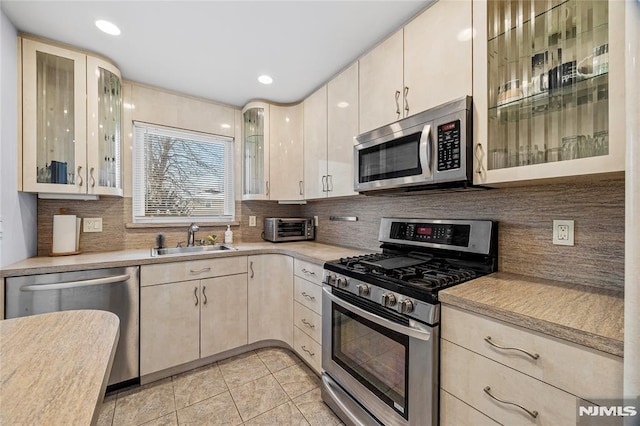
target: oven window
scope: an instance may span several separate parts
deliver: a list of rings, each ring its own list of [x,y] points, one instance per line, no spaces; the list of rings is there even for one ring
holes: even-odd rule
[[[420,154],[419,149],[422,132],[418,132],[413,134],[371,147],[359,151],[359,182],[363,183],[367,182],[422,174],[422,168],[420,164]]]
[[[407,399],[408,371],[408,359],[409,337],[380,326],[357,315],[333,303],[332,334],[332,359],[346,371],[360,382],[383,401],[406,419],[408,415]]]

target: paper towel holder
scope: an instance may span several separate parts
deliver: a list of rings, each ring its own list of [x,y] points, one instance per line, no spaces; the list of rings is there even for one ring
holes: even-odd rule
[[[65,256],[81,254],[81,252],[79,249],[79,239],[81,228],[81,219],[74,215],[71,216],[76,217],[75,236],[75,250],[71,251],[59,252],[53,252],[54,243],[53,240],[55,239],[54,234],[55,230],[55,226],[52,226],[52,249],[48,256],[54,257],[59,256]],[[59,213],[61,215],[66,215],[66,208],[60,208]],[[54,224],[55,222],[55,215],[54,216]]]

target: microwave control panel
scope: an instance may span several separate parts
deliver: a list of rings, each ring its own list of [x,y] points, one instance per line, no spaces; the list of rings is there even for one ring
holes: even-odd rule
[[[459,119],[454,121],[437,126],[437,167],[438,171],[446,171],[460,168],[461,159],[461,132],[460,130],[461,124]]]

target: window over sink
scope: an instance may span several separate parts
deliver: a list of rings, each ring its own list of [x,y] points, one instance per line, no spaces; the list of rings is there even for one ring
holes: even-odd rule
[[[235,213],[233,171],[233,139],[223,136],[161,126],[134,121],[133,174],[133,223],[167,223],[194,220],[212,222],[233,222]]]

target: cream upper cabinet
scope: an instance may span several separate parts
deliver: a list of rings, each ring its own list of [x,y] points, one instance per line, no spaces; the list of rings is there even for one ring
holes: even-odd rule
[[[355,138],[358,134],[358,118],[359,110],[358,87],[358,62],[356,62],[328,83],[328,132],[327,155],[327,176],[328,196],[333,197],[353,195],[357,194],[354,190],[354,172],[353,149]]]
[[[305,199],[314,199],[323,198],[327,196],[327,107],[327,85],[325,85],[304,100],[304,185]]]
[[[269,200],[269,189],[269,151],[270,147],[269,140],[270,127],[269,123],[270,105],[262,102],[253,102],[246,105],[242,110],[243,120],[243,127],[242,136],[243,140],[242,159],[242,200]]]
[[[403,30],[401,29],[364,56],[359,61],[359,133],[363,133],[395,121],[402,117],[403,65]]]
[[[473,42],[474,61],[473,88],[474,107],[475,163],[474,184],[488,184],[624,171],[625,136],[624,113],[625,96],[624,85],[624,2],[569,0],[565,2],[532,2],[530,8],[517,1],[489,2],[475,1],[473,17],[476,35]]]
[[[22,148],[23,156],[22,173],[23,191],[30,192],[85,195],[113,195],[122,196],[122,131],[121,127],[122,101],[120,72],[110,63],[76,51],[25,38],[21,40],[22,46]]]
[[[293,259],[289,256],[273,254],[248,256],[248,343],[271,339],[279,340],[293,347]]]
[[[270,200],[304,200],[303,157],[303,104],[298,104],[291,106],[280,106],[270,105],[270,111],[269,156],[270,160],[269,173],[270,179],[268,185],[268,196]]]
[[[437,106],[455,99],[472,94],[472,2],[468,0],[439,0],[404,27],[404,61],[403,116],[409,116]]]

